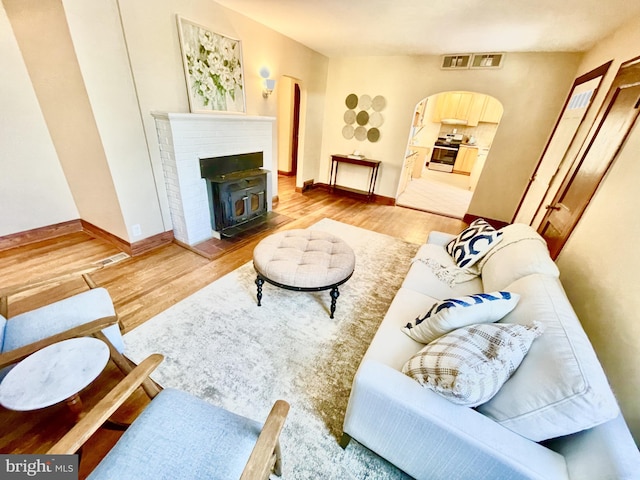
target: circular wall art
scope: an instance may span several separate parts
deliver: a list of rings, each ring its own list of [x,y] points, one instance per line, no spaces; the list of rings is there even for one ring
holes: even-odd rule
[[[358,104],[358,96],[354,94],[350,94],[346,97],[345,102],[347,108],[351,109],[355,109]]]
[[[356,114],[355,110],[347,110],[344,115],[344,119],[345,123],[349,125],[353,124],[356,120]]]
[[[355,138],[357,140],[362,141],[367,140],[373,143],[378,141],[380,137],[380,132],[379,128],[383,123],[383,117],[380,111],[384,109],[386,105],[386,101],[384,97],[379,95],[372,98],[370,95],[364,94],[359,96],[351,92],[345,99],[345,104],[348,109],[344,113],[343,118],[345,125],[342,130],[342,134],[345,139]],[[354,129],[354,124],[358,125]]]

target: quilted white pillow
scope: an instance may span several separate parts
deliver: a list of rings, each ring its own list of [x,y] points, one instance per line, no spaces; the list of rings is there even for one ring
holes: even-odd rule
[[[449,333],[437,339],[415,354],[403,367],[402,371],[422,385],[436,392],[456,404],[472,407],[480,405],[490,400],[500,389],[518,367],[528,351],[534,339],[542,333],[542,329],[538,323],[531,326],[512,324],[481,324],[468,326]]]
[[[468,268],[474,265],[478,261],[492,248],[501,240],[502,232],[495,229],[487,222],[483,219],[479,218],[474,221],[464,230],[446,245],[446,250],[454,259],[459,268]]]
[[[496,322],[505,316],[517,305],[520,295],[504,291],[476,294],[443,300],[434,304],[425,315],[418,317],[412,322],[407,323],[402,330],[413,339],[421,343],[427,344],[439,337],[458,328],[474,324]]]

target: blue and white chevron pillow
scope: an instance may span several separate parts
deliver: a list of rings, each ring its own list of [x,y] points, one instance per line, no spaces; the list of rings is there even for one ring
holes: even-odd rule
[[[496,291],[489,293],[482,293],[443,300],[434,304],[425,315],[418,317],[412,322],[407,323],[403,328],[404,332],[413,339],[421,343],[427,344],[443,335],[459,328],[475,324],[492,323],[501,319],[514,309],[520,299],[520,295],[516,293],[503,291]]]
[[[459,268],[468,268],[474,265],[478,261],[492,248],[501,240],[502,232],[498,231],[483,219],[479,218],[474,221],[464,230],[446,245],[446,251],[452,256]]]

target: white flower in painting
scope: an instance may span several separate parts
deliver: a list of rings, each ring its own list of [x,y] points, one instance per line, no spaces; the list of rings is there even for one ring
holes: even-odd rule
[[[239,44],[237,41],[224,37],[194,26],[185,27],[190,29],[187,38],[191,38],[191,42],[185,42],[185,53],[188,69],[191,79],[193,91],[200,97],[205,105],[211,104],[217,108],[226,109],[226,96],[228,95],[234,100],[242,89],[242,74]]]

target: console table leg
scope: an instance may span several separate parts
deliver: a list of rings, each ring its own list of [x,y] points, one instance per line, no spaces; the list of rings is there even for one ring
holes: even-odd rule
[[[255,281],[255,282],[257,286],[257,305],[261,307],[262,291],[262,287],[264,283],[264,279],[259,275],[258,275]]]
[[[331,299],[331,303],[330,318],[332,319],[334,318],[334,314],[336,307],[336,302],[339,295],[338,287],[336,286],[331,289],[330,293]]]

